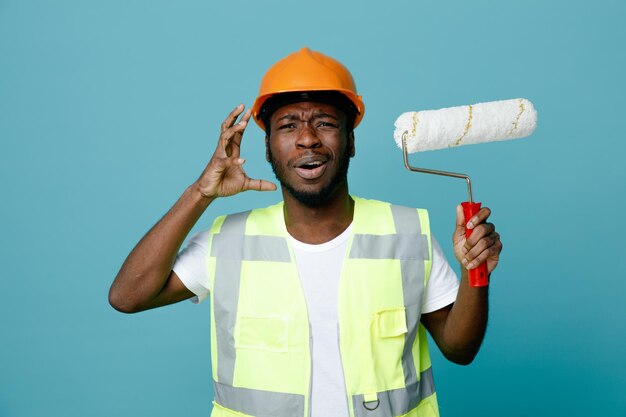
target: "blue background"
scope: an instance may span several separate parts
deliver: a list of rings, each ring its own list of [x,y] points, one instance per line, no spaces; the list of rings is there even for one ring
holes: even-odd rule
[[[408,173],[392,140],[393,122],[401,112],[520,97],[533,101],[539,113],[539,128],[529,139],[413,155],[413,164],[470,173],[474,182],[476,199],[491,207],[505,246],[491,289],[491,319],[483,349],[470,367],[454,366],[434,352],[435,373],[442,416],[477,416],[626,415],[626,335],[625,186],[625,1],[410,1],[369,4],[355,1],[276,2],[144,1],[0,1],[0,245],[3,267],[0,297],[0,416],[207,416],[210,408],[209,305],[185,303],[131,316],[116,313],[107,303],[107,289],[128,252],[199,174],[213,152],[221,120],[238,102],[253,103],[262,74],[277,60],[305,45],[337,58],[350,68],[366,103],[366,117],[357,130],[357,155],[350,168],[351,193],[430,209],[434,230],[450,258],[455,205],[467,197],[463,181]],[[215,215],[276,202],[279,193],[248,193],[216,202],[200,220],[195,230],[206,228]],[[274,179],[264,159],[263,132],[251,125],[243,141],[247,172],[253,177]]]

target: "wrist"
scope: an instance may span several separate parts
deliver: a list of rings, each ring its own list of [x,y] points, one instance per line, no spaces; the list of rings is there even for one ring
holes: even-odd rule
[[[218,197],[215,195],[211,195],[204,192],[197,181],[191,185],[188,189],[193,198],[194,202],[201,204],[205,204],[207,205],[214,201]]]

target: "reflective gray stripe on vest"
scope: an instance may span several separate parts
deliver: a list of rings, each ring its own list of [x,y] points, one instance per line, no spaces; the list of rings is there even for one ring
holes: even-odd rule
[[[412,233],[414,234],[380,235],[358,234],[354,236],[350,254],[350,258],[357,259],[387,259],[416,260],[421,261],[429,259],[428,248],[428,241],[425,235]]]
[[[363,234],[355,235],[349,258],[381,259],[400,259],[403,293],[403,302],[406,309],[406,322],[408,331],[405,335],[402,362],[406,388],[398,390],[389,391],[387,402],[395,404],[412,404],[418,393],[415,389],[418,383],[417,370],[412,353],[412,349],[419,329],[419,323],[421,312],[418,307],[421,306],[424,289],[425,271],[424,261],[430,259],[429,245],[427,236],[421,233],[421,225],[417,209],[392,205],[391,210],[397,234],[387,235],[369,235]],[[363,407],[363,395],[353,397],[355,404],[355,412],[367,412],[366,415],[379,416]],[[378,397],[381,402],[377,410],[382,406],[384,393],[379,393]],[[390,415],[402,415],[409,410]],[[389,414],[379,414],[384,417]],[[361,397],[360,402],[355,399]],[[407,397],[401,400],[402,395]]]
[[[403,388],[386,391],[377,393],[379,402],[377,406],[377,401],[365,403],[371,410],[366,409],[363,403],[364,399],[364,395],[357,395],[352,397],[355,417],[394,417],[404,415],[418,406],[419,402],[435,393],[434,382],[432,372],[432,367],[422,372],[420,380],[413,383]]]
[[[257,417],[296,417],[304,415],[304,396],[302,395],[259,390],[231,386],[214,381],[215,398],[216,402],[226,408]]]
[[[415,365],[412,350],[419,328],[421,309],[415,308],[416,304],[421,307],[423,298],[425,275],[425,266],[423,261],[430,259],[429,245],[427,236],[421,233],[422,229],[418,211],[412,208],[391,205],[391,209],[397,236],[420,236],[419,247],[417,251],[421,254],[421,259],[408,260],[404,259],[401,262],[401,270],[403,286],[403,300],[406,308],[407,332],[403,349],[402,362],[406,387],[414,385],[418,379],[417,374],[419,370]]]
[[[291,261],[287,243],[284,238],[275,236],[247,236],[228,233],[222,233],[214,235],[211,253],[212,256],[222,259],[230,259],[240,261],[260,261],[287,262]]]
[[[300,409],[300,416],[304,411],[304,397],[300,396],[232,387],[233,383],[236,354],[234,339],[234,330],[237,316],[241,271],[243,261],[291,262],[287,241],[283,237],[267,236],[245,236],[246,223],[251,211],[226,216],[219,234],[213,234],[211,246],[211,256],[216,258],[214,286],[213,308],[216,326],[217,360],[217,376],[219,382],[215,383],[216,398],[221,405],[237,411],[258,416],[264,415],[271,416],[293,416],[292,411]],[[265,415],[256,409],[257,404],[261,410],[269,410]],[[280,414],[278,410],[288,410],[287,414]]]
[[[217,359],[217,374],[219,382],[232,385],[234,376],[235,358],[234,337],[233,333],[236,321],[242,260],[231,257],[227,258],[217,257],[215,269],[214,284],[213,308],[216,325]],[[224,221],[219,235],[229,235],[233,251],[240,247],[244,239],[245,225],[250,212],[250,211],[227,216]],[[211,256],[223,249],[215,240],[218,235],[215,234],[211,246]]]

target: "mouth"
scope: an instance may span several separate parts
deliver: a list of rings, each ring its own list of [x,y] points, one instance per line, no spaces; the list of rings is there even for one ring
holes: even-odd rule
[[[294,163],[295,171],[301,178],[309,180],[313,180],[318,178],[322,176],[326,169],[326,165],[328,161],[326,157],[319,155],[314,155],[312,156],[307,156],[300,158]]]

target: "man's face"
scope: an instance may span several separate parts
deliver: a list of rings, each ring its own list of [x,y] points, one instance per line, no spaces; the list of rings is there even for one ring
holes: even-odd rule
[[[281,107],[272,114],[270,121],[270,137],[266,137],[267,159],[281,184],[295,199],[308,206],[321,206],[343,187],[347,193],[347,173],[350,159],[354,154],[354,137],[352,131],[348,134],[345,124],[345,114],[333,105],[313,102],[300,102]]]

